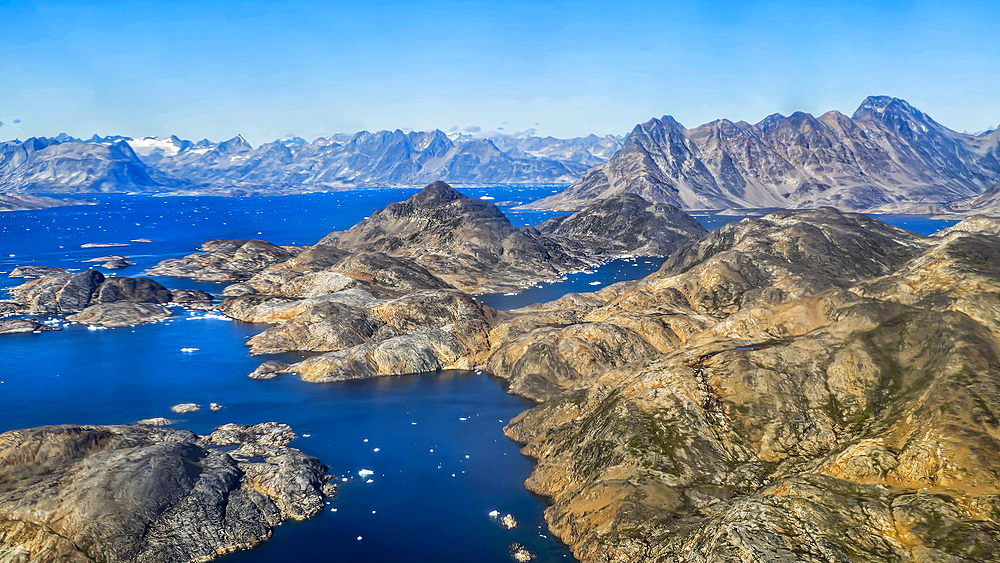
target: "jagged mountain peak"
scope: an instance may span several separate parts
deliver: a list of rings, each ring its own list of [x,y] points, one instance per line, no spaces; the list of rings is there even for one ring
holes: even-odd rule
[[[944,127],[904,100],[887,96],[867,97],[851,118],[835,110],[817,117],[805,112],[769,115],[752,127],[720,119],[688,130],[668,116],[641,123],[633,129],[623,146],[609,161],[591,170],[563,192],[526,205],[526,209],[578,211],[595,199],[623,192],[638,193],[652,201],[675,204],[685,209],[753,208],[810,208],[828,204],[846,210],[870,210],[901,205],[941,205],[977,195],[1000,178],[1000,135],[966,136]]]
[[[244,139],[242,135],[238,135],[228,140],[221,143],[216,147],[218,151],[225,153],[244,152],[242,151],[253,150],[253,147]]]
[[[872,121],[880,122],[897,130],[909,130],[913,132],[925,132],[929,129],[940,130],[944,128],[924,113],[904,100],[885,96],[870,96],[862,103],[852,116],[852,120],[857,122]]]
[[[908,112],[912,112],[917,111],[909,103],[902,99],[889,96],[880,95],[876,96],[869,96],[862,102],[851,118],[857,119],[862,115],[869,112],[880,115],[884,114],[892,109],[896,109]]]
[[[648,130],[656,128],[663,128],[673,130],[685,130],[686,128],[671,115],[665,115],[660,118],[654,118],[636,127]]]

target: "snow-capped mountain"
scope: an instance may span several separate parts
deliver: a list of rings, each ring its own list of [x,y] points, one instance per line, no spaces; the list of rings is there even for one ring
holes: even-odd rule
[[[23,142],[16,141],[0,143],[0,192],[29,193],[145,192],[160,191],[179,187],[183,183],[168,177],[146,165],[136,154],[128,143],[122,140],[92,142],[73,139],[62,142],[55,139],[31,138]]]
[[[995,130],[978,136],[951,131],[899,98],[868,97],[851,117],[834,110],[817,117],[799,111],[788,117],[774,114],[755,124],[718,120],[688,130],[668,115],[636,126],[613,158],[591,170],[564,191],[524,207],[539,209],[578,210],[593,200],[625,192],[636,193],[650,201],[669,203],[685,209],[757,208],[765,207],[802,208],[829,205],[848,210],[865,210],[887,206],[943,204],[980,195],[1000,178],[1000,134]]]
[[[203,140],[195,143],[172,136],[168,139],[95,136],[85,141],[63,134],[56,138],[4,143],[0,163],[0,191],[29,191],[52,193],[69,193],[95,191],[243,190],[258,193],[273,191],[338,189],[344,187],[386,185],[421,185],[440,179],[454,183],[571,183],[590,167],[604,162],[621,144],[614,136],[561,139],[496,134],[450,138],[443,131],[405,132],[398,130],[333,135],[308,142],[296,136],[253,147],[241,135],[220,143]],[[69,153],[87,154],[86,158],[66,158]]]

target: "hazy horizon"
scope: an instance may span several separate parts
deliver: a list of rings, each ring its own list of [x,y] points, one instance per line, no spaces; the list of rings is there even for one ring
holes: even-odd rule
[[[224,140],[241,133],[254,146],[293,134],[310,140],[339,132],[479,128],[511,134],[533,128],[542,136],[624,135],[649,118],[669,114],[689,128],[720,118],[754,123],[773,113],[840,111],[850,115],[867,95],[901,97],[952,130],[973,132],[995,128],[1000,121],[1000,47],[993,37],[1000,7],[983,1],[947,8],[930,2],[849,3],[830,7],[818,2],[715,3],[661,5],[542,2],[376,2],[363,5],[303,2],[294,5],[187,1],[151,5],[38,2],[0,3],[0,17],[8,24],[0,41],[0,65],[6,87],[0,90],[0,139],[67,134],[88,139],[92,134]]]

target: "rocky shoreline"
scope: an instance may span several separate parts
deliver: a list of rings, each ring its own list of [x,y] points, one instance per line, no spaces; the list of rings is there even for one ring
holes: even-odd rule
[[[37,210],[55,207],[82,205],[96,205],[95,201],[80,200],[65,198],[53,198],[26,194],[0,193],[0,212]]]
[[[196,290],[170,290],[150,278],[106,277],[95,269],[74,273],[62,268],[30,266],[15,268],[10,277],[36,278],[8,290],[12,300],[0,302],[0,316],[57,314],[64,315],[67,321],[93,326],[120,327],[162,320],[173,315],[167,305],[172,304],[195,306],[211,303],[215,297],[205,292]],[[37,330],[47,330],[32,319],[4,319],[5,326],[28,326],[24,323],[33,323]]]
[[[480,365],[510,383],[510,391],[541,403],[511,422],[504,431],[539,463],[525,486],[553,501],[545,516],[553,532],[570,546],[581,561],[705,561],[768,558],[776,560],[969,561],[1000,557],[1000,521],[991,507],[1000,489],[991,469],[1000,466],[992,420],[1000,420],[1000,390],[994,380],[1000,366],[1000,242],[996,220],[976,216],[934,237],[919,236],[867,217],[828,209],[779,212],[730,224],[711,233],[678,236],[667,263],[651,277],[506,313],[479,307],[460,290],[476,290],[460,259],[445,270],[437,257],[409,250],[405,242],[434,211],[412,211],[428,200],[446,208],[452,196],[436,185],[430,195],[356,229],[334,234],[285,263],[271,264],[231,289],[220,310],[234,318],[277,323],[250,341],[251,351],[309,350],[323,353],[291,366],[267,361],[252,377],[292,373],[312,382]],[[682,226],[691,218],[628,197],[534,228],[568,255],[584,262],[587,254],[558,238],[592,248],[585,236],[624,208],[634,217],[664,216]],[[394,252],[396,259],[418,264],[429,275],[405,287],[318,269],[345,261],[332,247]],[[647,233],[674,233],[660,224]],[[620,249],[606,238],[602,248]]]
[[[273,528],[284,520],[305,520],[322,509],[326,497],[336,496],[336,487],[323,464],[288,445],[295,436],[286,424],[265,423],[247,426],[227,423],[206,436],[169,428],[140,426],[53,426],[7,432],[0,435],[0,560],[11,561],[123,562],[207,561],[228,553],[251,548],[271,537]]]
[[[511,422],[504,432],[538,463],[525,486],[553,501],[545,516],[553,532],[569,545],[580,561],[985,561],[1000,558],[996,422],[1000,413],[1000,316],[1000,246],[996,220],[976,218],[933,237],[920,237],[861,216],[819,210],[780,213],[728,225],[675,253],[657,273],[641,281],[621,284],[586,297],[574,296],[521,311],[505,330],[528,334],[500,344],[490,358],[491,371],[511,380],[511,390],[543,402]],[[632,356],[618,351],[626,343]]]

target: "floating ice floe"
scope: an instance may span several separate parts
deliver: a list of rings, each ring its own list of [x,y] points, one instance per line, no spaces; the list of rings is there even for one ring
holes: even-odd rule
[[[358,472],[359,473],[359,477],[364,478],[374,475],[373,471],[369,469],[363,469]]]
[[[186,320],[201,320],[205,319],[216,320],[231,321],[234,320],[221,314],[213,312],[209,312],[201,315],[192,315],[186,318]]]

